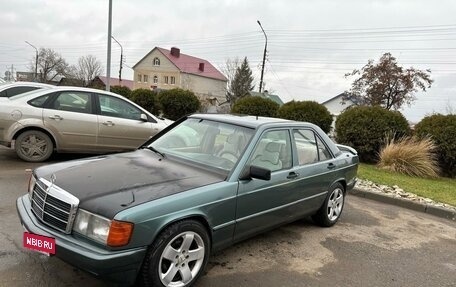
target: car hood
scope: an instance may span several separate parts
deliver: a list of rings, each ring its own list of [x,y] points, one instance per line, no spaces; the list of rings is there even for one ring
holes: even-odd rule
[[[123,210],[136,205],[195,188],[223,181],[226,176],[192,165],[166,157],[162,157],[149,150],[141,149],[133,152],[89,158],[50,165],[38,168],[35,173],[38,178],[44,178],[50,181],[52,176],[55,185],[69,192],[80,200],[79,207],[94,213],[110,218],[114,218],[115,214]]]

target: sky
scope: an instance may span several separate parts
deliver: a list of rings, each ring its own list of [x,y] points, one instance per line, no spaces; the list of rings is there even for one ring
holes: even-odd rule
[[[344,74],[363,67],[369,59],[378,60],[383,53],[391,52],[401,66],[422,69],[431,69],[434,83],[426,93],[416,93],[416,102],[402,110],[407,119],[415,123],[428,114],[456,112],[456,0],[385,0],[381,1],[359,0],[332,1],[328,0],[182,0],[165,1],[148,0],[113,0],[112,34],[123,46],[125,61],[122,79],[133,79],[132,67],[146,54],[156,46],[164,48],[179,47],[182,53],[206,59],[218,68],[224,67],[227,59],[247,57],[255,78],[255,91],[259,86],[265,38],[256,20],[260,21],[268,37],[267,57],[264,77],[265,89],[279,95],[284,102],[292,100],[311,100],[323,102],[349,89],[354,78],[345,78]],[[51,48],[62,55],[70,64],[74,64],[79,57],[90,54],[96,56],[106,68],[107,58],[108,0],[0,0],[0,77],[13,65],[15,71],[28,71],[36,52],[26,41],[37,47]],[[120,48],[113,40],[112,51],[111,76],[118,77]]]

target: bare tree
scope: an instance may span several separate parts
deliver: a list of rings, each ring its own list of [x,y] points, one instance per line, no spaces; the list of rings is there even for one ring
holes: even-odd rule
[[[85,86],[89,84],[93,79],[103,73],[103,67],[101,63],[95,56],[91,55],[87,55],[79,58],[76,66],[72,66],[72,71],[73,77],[81,81]]]
[[[226,98],[228,102],[230,102],[232,93],[234,92],[231,90],[231,84],[235,77],[236,72],[239,67],[241,66],[242,62],[238,57],[237,57],[233,59],[227,58],[229,59],[226,59],[225,65],[221,67],[220,68],[222,72],[227,78],[228,79],[227,86],[227,91]]]
[[[40,48],[38,55],[38,67],[39,75],[38,75],[40,82],[49,82],[53,80],[58,76],[66,76],[70,68],[68,64],[65,60],[60,54],[49,48]],[[32,66],[34,71],[35,64],[35,56],[32,61]]]
[[[373,60],[369,60],[367,64],[360,70],[354,70],[350,73],[345,75],[345,77],[359,75],[361,76],[353,82],[350,91],[346,92],[343,100],[354,100],[361,104],[372,106],[380,106],[386,109],[399,109],[405,104],[410,104],[415,100],[414,93],[420,90],[425,91],[430,88],[433,81],[430,77],[430,70],[422,71],[412,67],[407,69],[399,66],[395,58],[389,53],[385,53],[375,65]]]

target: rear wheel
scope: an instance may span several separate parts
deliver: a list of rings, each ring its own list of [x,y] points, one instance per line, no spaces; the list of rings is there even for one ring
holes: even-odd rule
[[[51,156],[53,152],[54,146],[52,141],[48,135],[40,131],[36,130],[29,130],[20,134],[17,138],[15,144],[15,149],[18,157],[25,161],[32,162],[41,162],[47,160]]]
[[[170,226],[160,234],[150,248],[145,258],[140,276],[141,283],[146,286],[191,286],[202,273],[208,261],[210,250],[210,240],[205,227],[197,221],[191,220],[185,220],[176,223]]]
[[[329,227],[335,224],[339,219],[341,215],[344,206],[345,198],[345,193],[343,185],[340,183],[336,183],[331,187],[326,199],[322,207],[318,210],[316,214],[312,216],[314,221],[321,226],[325,227]]]

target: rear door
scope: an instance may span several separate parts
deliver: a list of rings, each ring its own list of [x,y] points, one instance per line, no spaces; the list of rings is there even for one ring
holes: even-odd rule
[[[99,108],[98,125],[98,141],[99,149],[107,151],[124,150],[128,150],[137,148],[152,136],[156,134],[159,130],[155,120],[149,117],[145,120],[141,119],[141,115],[143,111],[125,100],[110,95],[97,94]]]
[[[306,186],[305,190],[300,190],[303,196],[313,198],[316,204],[310,205],[306,208],[318,208],[325,198],[329,187],[335,179],[334,169],[336,168],[333,158],[329,150],[315,132],[312,129],[302,128],[300,129],[294,129],[292,133],[293,144],[295,145],[296,154],[295,161],[295,171],[299,176]]]
[[[56,93],[51,101],[46,106],[43,110],[43,118],[44,126],[53,132],[57,139],[57,148],[60,150],[90,152],[96,150],[98,123],[97,115],[93,113],[92,95],[88,92],[72,91],[62,91]]]

